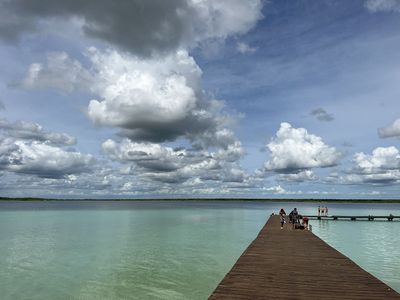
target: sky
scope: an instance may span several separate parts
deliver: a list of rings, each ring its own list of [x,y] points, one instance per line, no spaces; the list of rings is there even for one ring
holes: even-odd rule
[[[188,197],[249,198],[398,198],[400,177],[400,0],[246,0],[124,0],[118,1],[96,0],[0,0],[0,196],[9,197],[96,198],[184,198]]]

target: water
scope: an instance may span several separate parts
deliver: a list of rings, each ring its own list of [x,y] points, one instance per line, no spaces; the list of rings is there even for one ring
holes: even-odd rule
[[[287,212],[295,205],[288,203],[211,202],[114,202],[110,201],[80,202],[14,202],[0,202],[0,299],[206,299],[248,245],[256,236],[270,214],[277,211],[283,206]],[[400,292],[400,251],[399,242],[400,222],[380,222],[312,221],[314,233],[351,258],[364,268]],[[342,204],[330,204],[330,213],[343,214],[400,214],[400,205]],[[316,204],[296,203],[298,210],[305,214],[315,214]]]

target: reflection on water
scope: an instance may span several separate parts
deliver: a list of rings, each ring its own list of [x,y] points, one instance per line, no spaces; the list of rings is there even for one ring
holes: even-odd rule
[[[126,202],[98,202],[58,202],[23,203],[17,202],[0,203],[0,283],[1,299],[206,299],[243,251],[256,236],[270,214],[278,211],[282,206],[288,213],[295,205],[302,214],[316,214],[317,204],[296,203],[204,202]],[[400,223],[379,222],[311,221],[315,233],[375,275],[399,290],[400,252],[398,232]],[[353,205],[333,204],[329,206],[331,214],[373,214],[399,214],[400,206],[386,205]]]

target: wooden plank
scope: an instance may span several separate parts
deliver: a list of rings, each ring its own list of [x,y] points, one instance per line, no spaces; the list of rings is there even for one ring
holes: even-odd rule
[[[308,230],[294,230],[291,225],[286,224],[281,231],[278,216],[271,216],[257,237],[248,247],[230,271],[213,292],[209,299],[343,299],[400,299],[400,294],[361,268],[348,258],[327,244]]]

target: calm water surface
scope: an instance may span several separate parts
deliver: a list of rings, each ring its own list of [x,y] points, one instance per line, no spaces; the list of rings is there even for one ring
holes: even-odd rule
[[[197,299],[206,299],[243,251],[256,236],[270,214],[283,207],[288,211],[295,206],[304,214],[315,214],[317,204],[304,203],[196,202],[168,201],[135,202],[93,201],[89,202],[73,201],[19,202],[0,202],[0,287],[1,299]],[[383,281],[400,291],[400,222],[388,222],[312,221],[314,233]],[[400,205],[374,204],[329,204],[330,214],[400,214]]]

